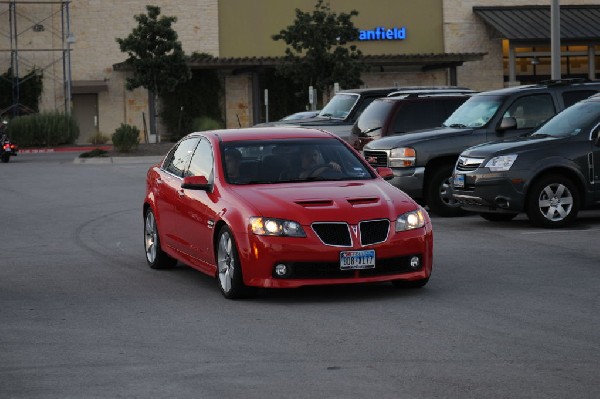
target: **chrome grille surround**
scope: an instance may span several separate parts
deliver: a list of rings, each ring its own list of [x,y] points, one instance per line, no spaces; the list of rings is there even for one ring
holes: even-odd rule
[[[377,219],[373,220],[362,221],[358,223],[358,227],[353,227],[352,229],[356,230],[354,236],[351,233],[351,227],[345,222],[316,222],[311,225],[314,232],[324,245],[339,247],[353,247],[353,236],[359,238],[361,246],[371,245],[384,242],[388,239],[391,222],[387,219]]]
[[[483,163],[484,159],[485,158],[475,158],[463,156],[459,156],[459,158],[456,165],[456,170],[461,171],[471,171],[475,170]]]

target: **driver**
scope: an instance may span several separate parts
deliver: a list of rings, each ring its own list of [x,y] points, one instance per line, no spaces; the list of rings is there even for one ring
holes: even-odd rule
[[[330,167],[339,172],[341,169],[340,165],[332,161],[328,164],[322,163],[322,157],[318,149],[314,146],[306,146],[308,147],[303,147],[300,153],[300,171],[298,177],[302,179],[309,177],[318,170],[320,164],[323,168]]]

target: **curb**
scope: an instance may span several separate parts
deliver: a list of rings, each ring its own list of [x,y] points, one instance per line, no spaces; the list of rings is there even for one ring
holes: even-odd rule
[[[74,146],[70,147],[66,147],[44,148],[27,148],[25,149],[19,148],[19,153],[43,153],[66,152],[86,152],[91,151],[95,149],[99,149],[108,151],[112,150],[112,146]]]
[[[138,157],[102,157],[82,158],[78,157],[73,160],[73,163],[78,164],[88,164],[92,165],[107,164],[137,164],[141,163],[150,164],[155,164],[160,162],[165,156],[140,156]]]

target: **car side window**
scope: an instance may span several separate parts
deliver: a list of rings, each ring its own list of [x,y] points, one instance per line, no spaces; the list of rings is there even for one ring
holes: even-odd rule
[[[556,112],[551,95],[547,94],[543,94],[539,95],[533,95],[521,97],[514,101],[510,108],[505,112],[504,117],[514,117],[517,122],[517,129],[532,129],[538,126],[556,114]]]
[[[595,94],[599,91],[589,90],[580,90],[578,91],[565,91],[562,95],[563,101],[566,108],[574,104]]]
[[[184,172],[187,168],[195,148],[198,142],[199,138],[189,138],[181,141],[171,154],[167,158],[164,168],[168,172],[180,177],[184,177]]]
[[[195,151],[192,156],[189,168],[186,172],[186,176],[205,176],[207,179],[209,184],[212,184],[214,175],[213,172],[214,159],[212,145],[205,139],[201,139],[198,144]]]
[[[394,133],[403,133],[442,125],[446,117],[444,110],[437,101],[426,101],[422,102],[408,102],[401,107],[397,112],[393,124],[393,129]]]

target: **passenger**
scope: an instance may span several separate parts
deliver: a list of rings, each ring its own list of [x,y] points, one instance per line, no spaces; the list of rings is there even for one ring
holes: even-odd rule
[[[227,180],[232,183],[240,182],[241,178],[240,173],[240,168],[242,157],[241,153],[238,149],[230,148],[225,150],[225,164],[226,168]]]

